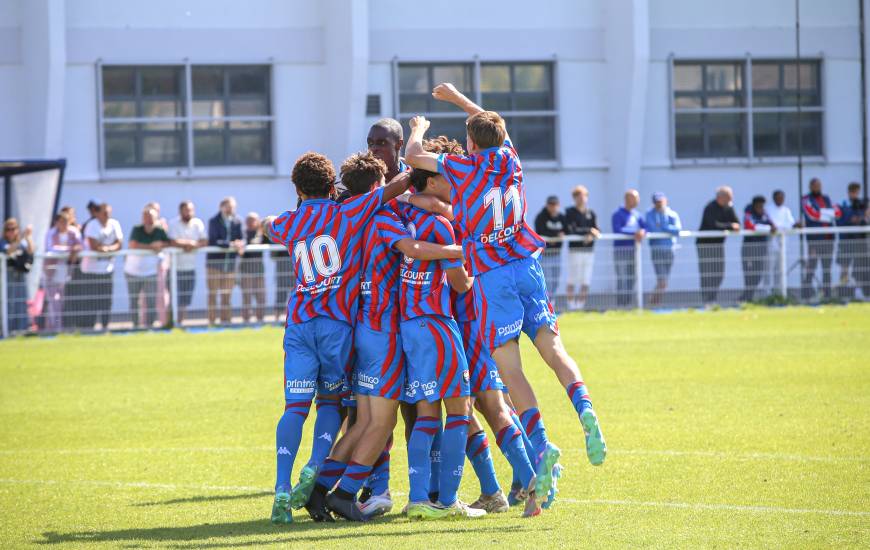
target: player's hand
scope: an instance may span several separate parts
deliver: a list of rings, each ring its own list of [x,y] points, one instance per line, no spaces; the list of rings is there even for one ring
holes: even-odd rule
[[[442,101],[450,102],[460,95],[455,86],[451,83],[440,83],[433,89],[432,94],[435,99]]]
[[[409,124],[411,129],[413,130],[419,127],[425,132],[430,127],[430,123],[425,117],[421,115],[417,115],[410,120]]]

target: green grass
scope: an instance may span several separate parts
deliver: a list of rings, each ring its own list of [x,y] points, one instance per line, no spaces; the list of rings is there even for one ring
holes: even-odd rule
[[[554,377],[526,343],[523,348],[527,371],[537,389],[550,438],[564,450],[561,501],[542,517],[523,521],[518,510],[477,521],[410,523],[397,514],[366,525],[318,525],[298,513],[294,525],[277,528],[268,522],[274,471],[274,426],[283,406],[281,386],[281,332],[275,328],[200,334],[171,333],[13,340],[0,343],[0,547],[125,547],[224,548],[270,543],[322,548],[483,548],[494,542],[504,548],[647,547],[865,547],[870,539],[870,306],[688,312],[669,314],[587,314],[562,317],[562,334],[571,353],[578,359],[596,404],[610,449],[606,465],[596,468],[587,463],[576,415]],[[407,495],[406,454],[399,444],[393,451],[393,492]],[[469,501],[477,497],[477,482],[467,467],[461,495]],[[510,482],[506,461],[495,453],[500,480]],[[310,439],[307,431],[301,455],[306,457]]]

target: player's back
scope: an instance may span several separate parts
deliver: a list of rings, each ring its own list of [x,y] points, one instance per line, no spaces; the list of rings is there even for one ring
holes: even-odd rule
[[[536,255],[544,245],[543,241],[526,222],[525,218],[527,209],[522,167],[516,152],[511,143],[507,139],[502,147],[493,147],[469,156],[448,154],[439,156],[439,171],[451,184],[453,205],[457,223],[463,228],[465,235],[463,243],[468,261],[474,276],[509,263]]]
[[[366,227],[363,239],[362,268],[360,286],[360,308],[357,320],[375,331],[386,330],[397,333],[399,326],[399,268],[402,261],[402,255],[393,249],[393,245],[400,240],[411,236],[399,217],[390,205],[385,205],[373,217]]]
[[[461,260],[421,260],[404,257],[400,271],[400,295],[401,317],[402,321],[425,315],[438,315],[446,317],[452,317],[450,290],[446,273],[447,269],[461,266]],[[454,232],[449,222],[442,217],[407,204],[402,212],[403,220],[412,237],[418,240],[446,245],[455,244]]]
[[[289,297],[287,322],[301,323],[320,316],[327,317],[352,325],[357,316],[363,233],[366,225],[381,204],[384,190],[379,190],[354,197],[340,204],[328,199],[311,199],[303,201],[295,211],[287,211],[273,221],[271,231],[276,241],[288,248],[294,260],[296,280]]]

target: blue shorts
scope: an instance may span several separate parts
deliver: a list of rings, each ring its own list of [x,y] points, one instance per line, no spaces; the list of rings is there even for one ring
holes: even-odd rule
[[[394,400],[398,400],[401,396],[405,381],[405,372],[402,348],[402,339],[400,334],[389,331],[377,331],[360,323],[355,330],[355,366],[354,371],[355,377],[354,390],[357,394],[382,397]]]
[[[469,371],[458,326],[453,319],[440,316],[422,316],[401,322],[402,345],[407,367],[407,375],[404,394],[402,400],[409,403],[415,403],[424,399],[432,403],[445,398],[470,396]]]
[[[326,395],[334,395],[339,394],[345,379],[345,367],[348,363],[352,347],[353,329],[349,324],[326,317],[317,317],[303,323],[286,325],[284,337],[284,389],[286,402],[313,399],[315,392]]]
[[[534,340],[540,328],[547,327],[558,335],[558,325],[555,312],[548,298],[543,271],[537,259],[532,257],[509,263],[476,276],[474,280],[475,290],[474,296],[476,313],[489,349],[494,350],[509,341],[518,338],[522,331]]]
[[[497,366],[488,348],[484,343],[480,330],[480,324],[475,320],[458,323],[463,339],[465,354],[469,365],[470,381],[470,390],[472,394],[490,390],[505,391]]]

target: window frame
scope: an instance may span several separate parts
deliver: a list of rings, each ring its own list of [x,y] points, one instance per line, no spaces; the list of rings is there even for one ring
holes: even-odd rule
[[[667,65],[668,75],[669,151],[671,167],[722,165],[735,165],[748,166],[793,164],[797,162],[798,155],[781,155],[769,156],[757,155],[755,151],[754,115],[768,113],[798,113],[798,106],[755,107],[753,96],[752,67],[754,63],[794,64],[798,60],[785,56],[777,56],[753,58],[749,53],[741,58],[730,56],[697,58],[693,57],[677,57],[672,53],[668,56]],[[676,108],[675,103],[674,66],[683,63],[713,64],[730,62],[740,64],[744,86],[743,94],[744,104],[740,107],[714,108]],[[677,157],[676,136],[676,124],[677,114],[699,113],[740,114],[744,116],[743,127],[746,138],[745,153],[739,156],[725,157]],[[803,162],[816,163],[827,163],[827,142],[824,129],[825,117],[824,73],[826,65],[824,55],[801,58],[801,63],[815,63],[817,67],[817,91],[819,98],[819,106],[800,106],[800,113],[818,113],[820,120],[819,128],[820,154],[809,153],[801,155]]]
[[[274,64],[271,60],[262,62],[254,60],[229,62],[220,60],[204,60],[195,62],[186,58],[182,60],[141,61],[137,60],[98,60],[95,66],[97,122],[98,169],[101,180],[156,179],[176,179],[180,177],[187,179],[206,177],[273,176],[277,175],[275,127],[275,93]],[[113,67],[127,67],[138,69],[153,67],[176,67],[182,69],[181,96],[183,115],[172,117],[121,117],[107,118],[104,113],[103,69]],[[266,95],[269,115],[233,116],[193,116],[192,73],[193,67],[214,66],[223,68],[256,66],[265,68],[267,72]],[[169,167],[151,166],[108,167],[106,163],[106,126],[113,123],[173,123],[183,125],[182,151],[182,165]],[[228,124],[234,121],[265,122],[269,129],[269,162],[262,164],[244,164],[196,165],[194,157],[194,123],[205,121],[220,121]]]
[[[481,65],[533,65],[537,64],[549,66],[552,103],[552,109],[546,110],[498,111],[505,118],[553,117],[553,158],[523,160],[523,166],[534,168],[561,168],[562,164],[560,129],[560,107],[558,71],[558,58],[554,56],[550,58],[490,58],[482,59],[475,55],[471,58],[445,58],[429,59],[405,58],[393,57],[391,65],[392,91],[392,117],[399,121],[421,114],[432,120],[450,118],[463,119],[468,117],[464,113],[436,112],[409,113],[400,110],[399,71],[402,65],[424,65],[428,67],[442,65],[471,65],[472,101],[482,106],[481,73]],[[522,150],[519,155],[522,159]]]

